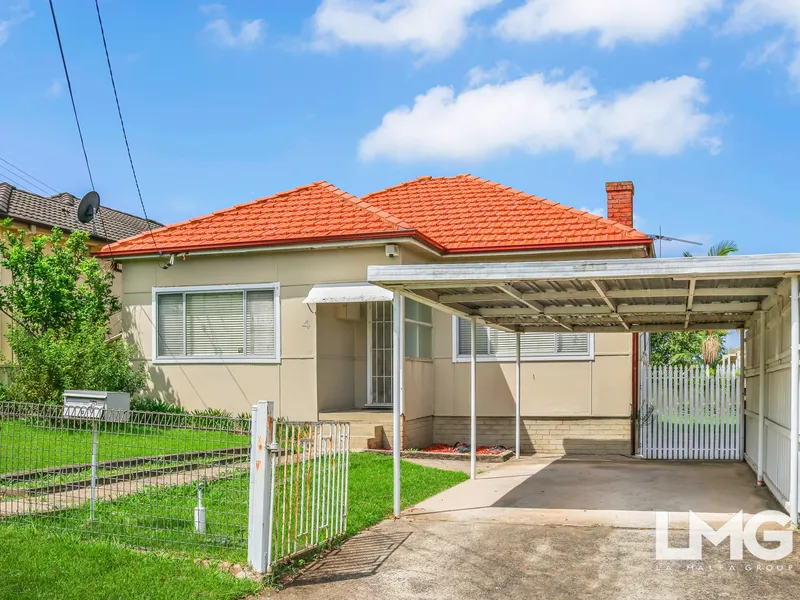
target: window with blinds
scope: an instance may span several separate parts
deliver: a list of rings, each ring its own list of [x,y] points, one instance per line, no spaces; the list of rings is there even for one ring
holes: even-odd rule
[[[275,288],[264,289],[222,290],[207,289],[196,291],[157,293],[157,359],[228,359],[232,358],[253,359],[277,359],[276,311]]]
[[[580,358],[591,358],[591,334],[577,333],[540,333],[532,332],[521,334],[520,344],[521,357],[529,359],[555,359],[571,357]],[[516,334],[496,330],[479,324],[476,329],[476,354],[484,359],[507,360],[514,360],[516,356]],[[471,342],[470,321],[459,317],[455,331],[458,359],[469,359],[471,352]]]

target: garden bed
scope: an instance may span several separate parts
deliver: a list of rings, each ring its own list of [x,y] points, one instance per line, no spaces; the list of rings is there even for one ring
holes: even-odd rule
[[[420,450],[404,450],[400,453],[402,458],[416,458],[450,460],[470,460],[470,451],[456,451],[457,445],[434,444]],[[496,447],[478,446],[476,453],[476,458],[477,462],[496,463],[505,462],[514,455],[514,451]],[[366,452],[385,455],[392,455],[394,450],[375,449],[371,449]],[[466,447],[462,445],[461,448]]]

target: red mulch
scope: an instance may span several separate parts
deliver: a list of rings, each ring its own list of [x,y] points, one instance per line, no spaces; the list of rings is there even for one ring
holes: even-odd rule
[[[420,450],[423,452],[463,454],[469,454],[469,445],[464,443],[459,443],[452,445],[436,443]],[[487,446],[478,446],[476,450],[476,455],[495,455],[500,454],[507,449],[499,445],[491,447]],[[456,452],[458,448],[463,448],[460,452]]]

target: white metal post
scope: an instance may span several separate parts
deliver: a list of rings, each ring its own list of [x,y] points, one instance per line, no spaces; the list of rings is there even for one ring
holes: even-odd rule
[[[400,407],[400,414],[404,415],[404,376],[405,354],[405,302],[401,297],[400,308],[399,346],[399,359],[397,375],[399,386],[398,398]]]
[[[746,337],[746,328],[739,328],[740,341],[739,366],[739,387],[738,430],[739,435],[737,460],[744,460],[745,434],[745,387],[746,349],[745,345]]]
[[[401,341],[403,325],[402,318],[402,296],[397,292],[393,293],[393,343],[392,348],[393,366],[392,389],[393,411],[393,438],[392,445],[393,451],[394,513],[395,517],[399,517],[401,509],[400,457],[401,449],[401,401],[400,397],[402,392],[401,377],[402,350]]]
[[[516,376],[515,399],[515,444],[516,458],[520,459],[520,448],[521,394],[521,335],[518,331],[516,334],[516,361],[515,368]]]
[[[760,312],[759,327],[759,342],[758,346],[759,362],[759,384],[758,388],[759,404],[758,429],[758,450],[757,473],[757,484],[764,486],[765,428],[765,422],[767,405],[766,396],[766,312]]]
[[[470,336],[471,336],[470,381],[470,475],[471,479],[476,479],[476,455],[477,433],[476,410],[476,358],[477,354],[476,349],[476,331],[477,325],[476,321],[473,317],[470,321],[471,325]]]
[[[800,411],[800,391],[799,387],[800,366],[797,361],[800,356],[800,308],[798,304],[798,275],[792,275],[791,280],[791,364],[790,441],[790,516],[793,525],[797,526],[798,508],[798,435]]]
[[[98,426],[96,420],[92,422],[92,442],[91,465],[90,517],[90,521],[94,521],[95,515],[96,492],[97,482],[97,468],[98,460],[97,456],[98,444]]]
[[[260,401],[253,409],[253,419],[251,425],[250,494],[248,526],[248,561],[256,573],[264,573],[269,571],[271,567],[269,554],[272,528],[271,524],[272,474],[272,458],[270,445],[272,444],[274,402]]]

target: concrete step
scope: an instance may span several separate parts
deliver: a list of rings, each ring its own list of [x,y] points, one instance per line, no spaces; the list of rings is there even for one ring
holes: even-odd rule
[[[356,436],[365,436],[380,439],[384,428],[380,425],[377,425],[373,423],[352,422],[350,426],[350,431],[351,437]]]
[[[380,441],[380,437],[375,437],[360,435],[350,435],[350,451],[360,451],[370,449],[379,449],[383,447]]]
[[[347,421],[353,423],[366,423],[380,425],[386,427],[391,427],[393,415],[391,410],[354,410],[350,411],[319,412],[319,420],[326,420]]]

